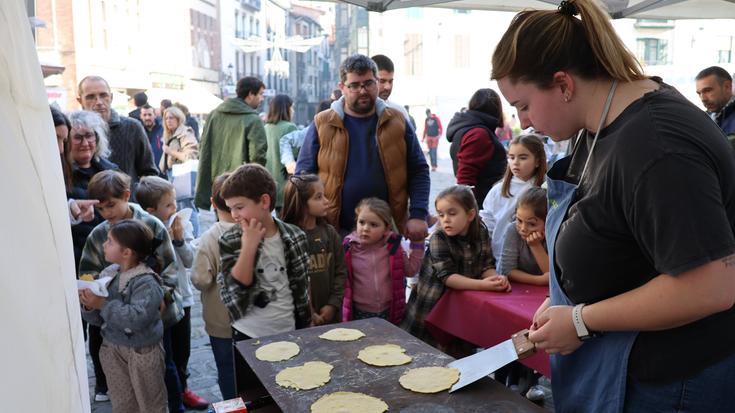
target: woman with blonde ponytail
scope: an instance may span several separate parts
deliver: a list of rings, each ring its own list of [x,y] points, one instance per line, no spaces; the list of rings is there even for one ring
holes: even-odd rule
[[[576,137],[572,155],[555,163],[547,175],[549,206],[546,227],[550,264],[550,298],[536,311],[529,338],[540,348],[552,354],[552,385],[556,412],[614,412],[735,411],[735,336],[735,164],[731,148],[717,126],[701,111],[660,79],[645,77],[642,68],[612,28],[606,12],[596,0],[568,0],[553,11],[524,11],[517,14],[494,51],[492,75],[505,98],[517,109],[522,128],[532,127],[558,142]]]

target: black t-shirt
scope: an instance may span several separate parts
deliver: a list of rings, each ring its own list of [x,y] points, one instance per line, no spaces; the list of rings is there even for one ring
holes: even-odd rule
[[[727,141],[714,122],[670,86],[662,84],[660,89],[647,94],[627,107],[619,117],[601,131],[585,177],[562,225],[556,244],[556,264],[562,288],[574,303],[594,303],[637,288],[660,274],[676,275],[735,253],[735,156]],[[681,327],[663,331],[639,333],[629,360],[629,374],[637,380],[663,382],[686,378],[735,352],[735,306],[729,310]],[[574,150],[567,176],[569,183],[578,181],[593,138],[592,132],[580,139]]]

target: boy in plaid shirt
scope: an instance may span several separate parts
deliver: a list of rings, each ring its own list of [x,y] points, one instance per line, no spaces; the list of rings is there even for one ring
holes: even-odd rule
[[[232,320],[234,342],[281,333],[309,326],[311,319],[308,297],[308,248],[306,234],[297,227],[283,222],[270,215],[275,207],[276,191],[275,181],[265,168],[256,164],[246,164],[241,166],[229,176],[222,186],[221,195],[233,218],[238,224],[223,234],[219,240],[221,261],[217,282],[220,287],[220,294]],[[254,375],[237,351],[235,351],[236,382],[238,392],[250,385]]]

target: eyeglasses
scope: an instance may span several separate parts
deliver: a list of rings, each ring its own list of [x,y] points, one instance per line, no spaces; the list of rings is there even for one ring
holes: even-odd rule
[[[359,92],[363,87],[366,91],[372,89],[376,84],[375,80],[371,79],[361,83],[362,82],[355,82],[345,85],[351,92]]]
[[[73,141],[80,143],[84,140],[88,142],[95,142],[96,140],[96,133],[93,132],[89,132],[85,134],[76,134],[72,136]]]

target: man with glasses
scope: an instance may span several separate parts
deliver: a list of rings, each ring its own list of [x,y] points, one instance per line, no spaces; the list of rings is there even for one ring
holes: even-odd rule
[[[406,237],[414,241],[422,241],[427,235],[428,198],[430,183],[428,167],[413,130],[404,116],[398,111],[387,106],[383,99],[378,99],[377,65],[365,55],[354,55],[345,59],[340,68],[340,88],[344,96],[331,104],[330,109],[319,113],[309,128],[298,158],[296,173],[318,173],[325,186],[325,195],[330,201],[327,218],[344,235],[354,227],[355,221],[354,209],[361,200],[368,197],[377,197],[389,202],[396,226]]]
[[[133,184],[137,183],[140,177],[150,175],[158,175],[158,170],[154,163],[153,154],[146,134],[141,123],[131,118],[119,115],[111,106],[113,96],[108,83],[104,78],[97,76],[87,76],[81,80],[78,86],[78,101],[84,110],[97,112],[108,125],[110,133],[109,143],[111,150],[109,160],[118,165],[119,169],[131,177]]]

